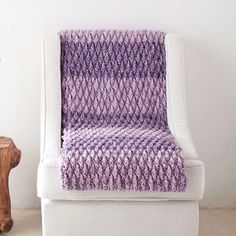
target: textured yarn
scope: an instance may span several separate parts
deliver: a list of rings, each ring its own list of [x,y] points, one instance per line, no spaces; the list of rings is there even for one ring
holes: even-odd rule
[[[61,67],[62,89],[62,130],[61,171],[62,187],[67,190],[119,190],[142,191],[157,191],[161,192],[174,191],[184,191],[186,187],[186,173],[181,149],[177,144],[168,127],[167,121],[166,80],[165,34],[161,32],[147,31],[91,31],[81,30],[79,31],[65,31],[60,34],[61,42]]]

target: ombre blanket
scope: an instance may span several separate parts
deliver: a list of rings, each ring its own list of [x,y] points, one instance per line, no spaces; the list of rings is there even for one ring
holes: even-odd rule
[[[63,190],[105,190],[138,191],[156,191],[161,192],[176,191],[180,192],[186,190],[186,173],[181,149],[176,142],[168,127],[167,119],[166,74],[165,34],[161,32],[147,31],[109,31],[103,30],[95,31],[80,30],[60,32],[61,46],[62,112],[62,137],[61,160],[61,177]]]

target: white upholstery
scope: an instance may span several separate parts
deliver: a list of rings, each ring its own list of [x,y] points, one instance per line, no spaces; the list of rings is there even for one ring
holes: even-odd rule
[[[133,192],[85,191],[63,191],[60,186],[59,156],[61,144],[61,92],[60,69],[60,41],[57,35],[46,37],[43,48],[43,68],[41,118],[41,159],[38,171],[38,196],[42,199],[43,233],[44,236],[74,236],[153,236],[198,236],[198,200],[202,198],[204,187],[205,178],[204,173],[204,164],[198,159],[196,151],[193,144],[187,121],[184,87],[183,51],[181,38],[173,34],[166,34],[166,40],[167,76],[167,106],[168,124],[173,134],[183,150],[188,177],[187,191],[182,193]]]
[[[198,236],[198,203],[191,201],[183,201],[141,202],[106,202],[102,201],[98,202],[93,201],[81,202],[50,201],[44,200],[42,203],[43,217],[43,235],[52,236]]]

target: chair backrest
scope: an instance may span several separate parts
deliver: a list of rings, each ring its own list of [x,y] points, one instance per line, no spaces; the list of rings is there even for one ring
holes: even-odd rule
[[[157,31],[125,31],[103,30],[89,31],[82,30],[78,31],[66,31],[61,33],[61,37],[62,99],[62,129],[69,129],[79,127],[83,125],[93,125],[97,126],[106,125],[131,125],[146,126],[164,130],[168,129],[167,123],[166,100],[166,75],[165,34]]]
[[[43,71],[41,105],[41,159],[58,157],[61,146],[61,96],[60,61],[61,45],[59,35],[50,35],[45,38],[43,45]],[[183,150],[184,156],[187,159],[194,159],[198,157],[193,144],[187,120],[185,99],[184,76],[184,71],[183,50],[182,41],[176,34],[166,34],[165,39],[166,61],[166,84],[167,106],[167,118],[169,127],[172,133]]]

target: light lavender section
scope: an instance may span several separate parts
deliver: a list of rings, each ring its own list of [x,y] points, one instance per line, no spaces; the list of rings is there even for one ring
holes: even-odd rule
[[[62,164],[61,169],[62,185],[64,189],[90,190],[88,189],[115,190],[154,191],[184,191],[186,187],[186,176],[181,149],[176,143],[168,127],[166,108],[166,69],[165,48],[164,44],[165,34],[160,32],[144,31],[67,31],[60,34],[61,40],[62,105],[62,118],[63,144],[61,152]]]

